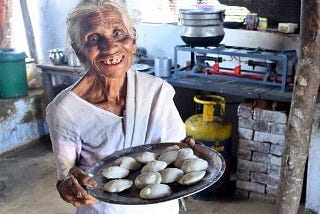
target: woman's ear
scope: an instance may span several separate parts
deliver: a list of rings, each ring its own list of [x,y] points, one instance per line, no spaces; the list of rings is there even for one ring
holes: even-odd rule
[[[82,52],[81,52],[79,47],[73,42],[72,44],[71,42],[71,45],[76,54],[78,58],[81,63],[85,63],[86,62],[86,58]]]
[[[132,28],[133,32],[133,43],[136,44],[137,40],[137,33],[135,28],[134,27]]]

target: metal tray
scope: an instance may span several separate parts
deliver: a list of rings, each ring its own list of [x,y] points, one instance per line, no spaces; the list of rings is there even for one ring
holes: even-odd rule
[[[186,186],[175,183],[169,184],[173,192],[170,196],[162,198],[149,200],[140,198],[139,193],[140,190],[133,185],[131,188],[120,193],[110,193],[104,190],[103,189],[104,184],[109,180],[101,175],[101,170],[106,167],[111,166],[116,159],[123,156],[135,156],[142,152],[147,151],[153,152],[160,154],[167,146],[177,145],[181,148],[189,146],[183,143],[159,143],[157,144],[151,144],[134,147],[118,151],[97,162],[90,167],[87,172],[93,175],[93,177],[97,182],[97,187],[91,188],[87,188],[88,193],[97,199],[106,202],[115,204],[134,205],[149,204],[163,202],[175,199],[183,198],[204,190],[219,180],[223,174],[225,169],[225,162],[221,154],[214,150],[206,146],[196,144],[193,149],[195,155],[207,161],[209,166],[203,179],[197,183],[192,185]],[[140,169],[132,172],[125,178],[133,180],[140,174]]]

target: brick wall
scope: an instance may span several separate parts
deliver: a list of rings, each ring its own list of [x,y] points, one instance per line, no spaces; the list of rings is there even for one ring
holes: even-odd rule
[[[279,22],[284,22],[299,23],[300,17],[300,7],[301,1],[291,0],[270,0],[266,1],[248,0],[221,0],[218,2],[231,6],[241,6],[245,7],[252,12],[258,13],[258,15],[264,17],[268,18],[268,22],[269,26],[277,26]]]
[[[272,202],[275,202],[279,185],[281,162],[281,155],[284,148],[285,139],[284,135],[287,121],[287,115],[286,111],[281,111],[273,110],[269,107],[255,106],[253,102],[242,102],[238,108],[238,125],[239,141],[237,153],[237,170],[236,195],[252,199],[260,199]]]

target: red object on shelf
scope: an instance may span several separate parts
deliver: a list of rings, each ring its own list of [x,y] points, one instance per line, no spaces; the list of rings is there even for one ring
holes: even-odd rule
[[[225,71],[220,71],[222,70],[215,71],[213,68],[208,71],[209,73],[214,74],[221,75],[232,76],[244,78],[249,78],[259,80],[263,81],[262,80],[264,79],[264,75],[254,74],[245,74],[241,73],[241,66],[236,66],[233,70],[233,72]],[[282,78],[280,77],[269,77],[270,82],[271,81],[280,82],[282,81]],[[286,81],[287,83],[291,83],[292,82],[292,78],[291,77],[287,77]]]
[[[241,65],[239,65],[233,68],[233,72],[236,76],[240,76],[241,74]]]
[[[219,64],[218,62],[217,62],[213,64],[212,69],[213,72],[219,72],[220,69]]]

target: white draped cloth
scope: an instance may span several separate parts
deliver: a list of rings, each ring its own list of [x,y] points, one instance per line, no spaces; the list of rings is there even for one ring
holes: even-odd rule
[[[79,97],[71,91],[75,84],[69,87],[56,96],[52,102],[48,105],[46,119],[48,123],[50,135],[57,166],[57,178],[60,180],[66,176],[70,168],[76,165],[86,169],[94,163],[118,150],[140,145],[162,142],[177,142],[183,139],[186,135],[185,130],[185,126],[179,114],[173,101],[173,97],[175,93],[173,87],[165,81],[160,78],[130,69],[127,73],[127,78],[128,82],[127,87],[126,107],[123,118],[110,112],[97,107],[91,104]],[[116,214],[140,214],[144,213],[155,214],[171,213],[175,214],[179,213],[178,200],[148,205],[119,205],[106,203],[98,201],[95,205],[77,208],[77,214],[99,213]]]

